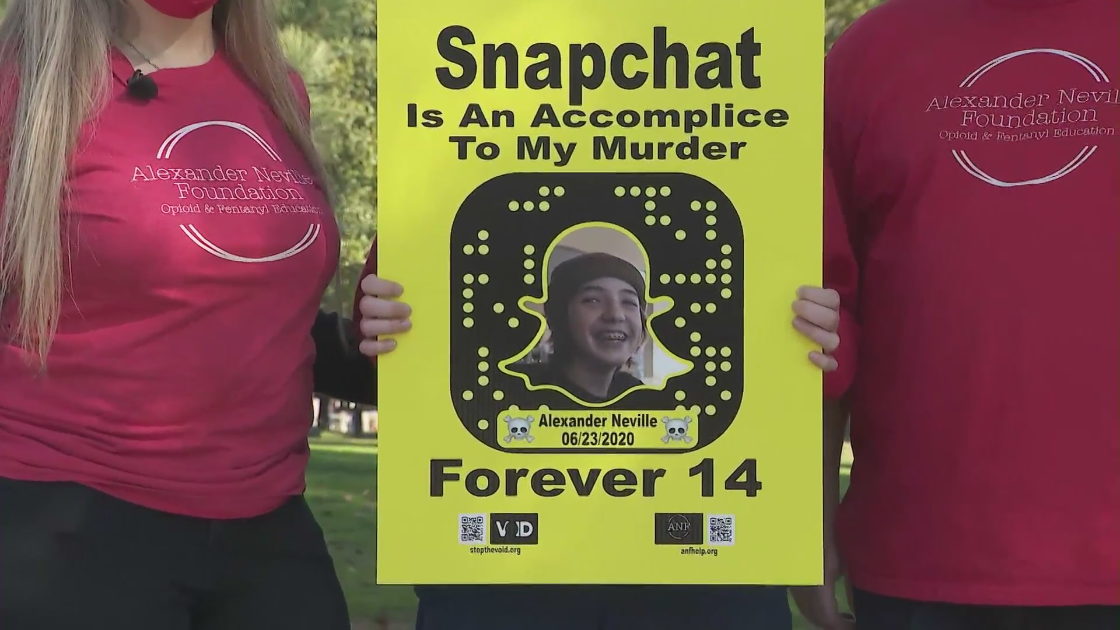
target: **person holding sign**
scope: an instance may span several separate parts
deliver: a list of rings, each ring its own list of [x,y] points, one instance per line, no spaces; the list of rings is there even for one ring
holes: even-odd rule
[[[416,630],[588,630],[673,630],[689,626],[708,630],[781,630],[793,627],[785,588],[769,587],[661,586],[471,586],[416,586],[420,606]],[[619,370],[644,338],[643,302],[644,288],[640,274],[629,263],[606,254],[586,254],[561,263],[554,272],[545,309],[561,367],[533,372],[533,377],[600,400],[616,396],[639,382]],[[353,317],[361,334],[360,351],[372,359],[395,350],[398,342],[392,336],[411,330],[411,308],[403,299],[404,287],[376,275],[376,242],[372,245],[355,298]],[[793,305],[795,328],[822,348],[809,354],[811,362],[827,373],[837,372],[839,364],[835,354],[842,346],[838,331],[841,320],[839,294],[834,290],[802,286]],[[585,371],[587,364],[598,368]]]
[[[318,308],[338,263],[339,241],[323,170],[310,133],[310,100],[300,77],[287,65],[266,0],[9,0],[0,29],[0,629],[11,630],[87,628],[121,630],[349,630],[348,609],[322,532],[304,496],[316,339],[329,340],[338,330]]]
[[[843,339],[859,353],[858,373],[847,396],[854,461],[849,489],[826,526],[830,577],[838,576],[840,558],[852,589],[859,630],[988,629],[1102,630],[1120,628],[1120,366],[1118,362],[1120,190],[1120,34],[1120,5],[1114,0],[895,0],[870,11],[839,38],[826,60],[826,149],[837,179],[838,199],[860,283],[843,296],[857,333]],[[832,584],[820,589],[796,589],[796,597],[817,627],[832,628],[838,621]],[[848,417],[840,409],[830,430],[838,446]],[[838,457],[829,463],[835,491]]]

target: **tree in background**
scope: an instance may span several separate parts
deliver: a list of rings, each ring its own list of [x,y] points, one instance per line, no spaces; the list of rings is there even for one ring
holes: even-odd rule
[[[340,274],[324,297],[323,304],[326,309],[348,312],[360,270],[376,228],[377,187],[376,182],[377,147],[376,138],[376,0],[279,0],[278,5],[283,44],[292,63],[303,75],[311,97],[316,140],[324,157],[336,196],[335,210],[342,236]]]
[[[825,44],[826,50],[831,48],[837,37],[855,20],[874,7],[883,3],[885,0],[826,0],[826,19]]]

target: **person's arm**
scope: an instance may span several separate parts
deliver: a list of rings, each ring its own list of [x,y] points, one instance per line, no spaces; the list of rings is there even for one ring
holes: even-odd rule
[[[314,365],[314,389],[316,393],[351,402],[373,406],[377,404],[376,365],[359,352],[353,324],[350,320],[337,314],[319,311],[311,331],[316,350],[316,357]]]
[[[839,344],[831,353],[837,368],[824,374],[824,399],[822,413],[823,464],[822,468],[824,577],[822,586],[790,588],[791,593],[798,609],[815,627],[830,630],[854,630],[854,624],[841,613],[834,588],[844,574],[843,563],[836,544],[834,524],[840,501],[840,469],[848,419],[848,411],[845,396],[855,377],[857,323],[854,306],[856,297],[857,267],[847,236],[846,224],[835,188],[827,156],[824,167],[824,286],[840,294]]]
[[[837,291],[840,296],[840,317],[838,332],[841,342],[832,355],[837,361],[838,369],[824,375],[823,442],[823,521],[827,592],[820,595],[830,599],[826,605],[836,614],[828,616],[834,621],[832,628],[849,629],[855,626],[853,618],[840,612],[834,598],[834,585],[845,572],[843,559],[840,555],[835,536],[835,521],[841,499],[840,478],[843,451],[849,423],[848,394],[857,377],[858,361],[858,343],[861,326],[858,317],[859,263],[852,246],[848,228],[852,207],[849,200],[838,193],[830,158],[826,157],[825,174],[824,244],[825,248],[824,272],[825,286]],[[846,582],[848,606],[852,609],[851,584]]]
[[[856,624],[840,612],[834,587],[844,574],[843,562],[836,544],[834,524],[840,501],[840,469],[849,415],[847,395],[857,377],[859,336],[859,247],[853,247],[852,232],[859,236],[857,215],[858,205],[853,202],[853,135],[850,131],[854,112],[849,107],[847,82],[859,71],[842,42],[838,42],[826,57],[825,84],[825,136],[823,228],[824,236],[823,285],[839,294],[840,317],[837,327],[840,342],[831,354],[838,368],[824,374],[822,420],[823,442],[823,514],[824,578],[822,586],[790,588],[790,592],[799,610],[816,627],[831,630],[854,630]]]
[[[839,320],[837,330],[841,342],[831,354],[838,364],[836,370],[824,374],[824,399],[837,400],[843,397],[854,382],[858,358],[858,348],[859,325],[857,317],[858,283],[859,269],[849,238],[843,204],[836,187],[831,160],[826,156],[824,166],[823,244],[824,248],[823,271],[824,287],[835,290],[840,296]]]
[[[861,270],[868,245],[867,223],[864,216],[865,200],[856,177],[859,143],[867,118],[865,88],[858,82],[863,74],[859,69],[869,49],[860,42],[869,35],[860,31],[866,20],[848,29],[825,58],[825,151],[826,195],[824,231],[825,263],[824,273],[825,285],[839,292],[841,305],[839,363],[842,368],[825,377],[824,440],[824,517],[826,564],[830,563],[836,580],[846,572],[835,539],[835,521],[841,498],[840,484],[842,456],[850,420],[850,392],[859,377],[859,347],[862,330],[860,311]],[[848,605],[852,607],[850,583],[846,583],[848,590]],[[838,627],[853,627],[842,622]]]
[[[839,473],[848,420],[848,413],[845,397],[855,379],[857,358],[856,345],[859,328],[854,306],[857,298],[858,266],[849,241],[842,201],[836,190],[830,160],[826,158],[824,169],[825,184],[824,197],[824,285],[840,294],[840,318],[838,329],[840,344],[833,354],[838,366],[836,370],[824,376],[823,438],[824,448],[824,480],[826,551],[829,547],[832,525],[839,502]]]
[[[316,356],[313,368],[315,393],[359,404],[376,405],[376,368],[358,350],[358,345],[352,321],[340,315],[320,310],[312,326],[311,335],[315,344]],[[310,98],[303,78],[294,68],[289,73],[289,79],[306,125],[310,128],[312,118]]]

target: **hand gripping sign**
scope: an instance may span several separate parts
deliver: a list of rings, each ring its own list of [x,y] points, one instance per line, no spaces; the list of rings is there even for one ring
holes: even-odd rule
[[[384,0],[379,4],[379,267],[384,277],[403,283],[415,323],[397,351],[380,359],[379,582],[417,584],[598,583],[813,584],[821,573],[820,376],[804,357],[808,348],[789,324],[796,287],[821,282],[822,8],[810,2],[717,0],[696,8],[673,0],[618,0],[614,2],[519,0],[405,2]]]

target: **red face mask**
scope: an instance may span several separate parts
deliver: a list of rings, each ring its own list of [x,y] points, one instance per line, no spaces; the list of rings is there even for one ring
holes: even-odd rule
[[[182,19],[193,19],[198,17],[215,6],[219,0],[145,0],[153,9],[170,17]]]

